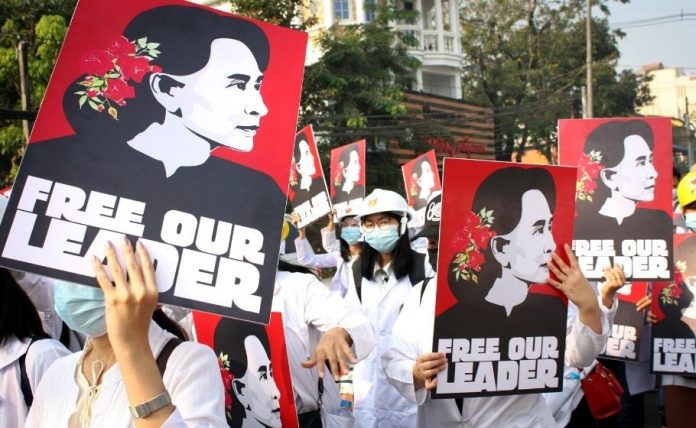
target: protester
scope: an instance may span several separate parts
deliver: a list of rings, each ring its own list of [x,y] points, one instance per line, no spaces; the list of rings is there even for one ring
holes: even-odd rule
[[[100,261],[95,258],[92,264],[100,288],[61,282],[56,283],[56,311],[70,327],[89,336],[84,351],[61,358],[46,373],[35,395],[35,400],[27,420],[26,427],[65,426],[155,427],[184,425],[208,427],[224,427],[224,394],[216,357],[208,347],[191,342],[180,342],[175,335],[163,330],[153,319],[158,293],[152,262],[146,248],[138,243],[136,253],[126,239],[119,247],[125,262],[125,269],[118,260],[114,246],[110,242],[106,248],[109,276]]]
[[[337,294],[330,291],[312,274],[305,268],[287,262],[295,259],[291,254],[281,254],[274,292],[273,311],[282,313],[290,368],[298,414],[301,428],[313,428],[317,427],[340,428],[340,419],[334,414],[340,403],[339,394],[336,382],[340,376],[347,374],[349,366],[367,357],[375,346],[376,340],[374,332],[368,320],[359,310],[352,308]],[[320,401],[319,378],[323,378],[323,391]],[[321,400],[320,413],[318,405]]]
[[[377,189],[366,197],[359,215],[366,245],[359,258],[351,266],[350,284],[346,299],[358,306],[370,321],[379,338],[376,348],[368,358],[355,366],[353,378],[355,393],[355,409],[356,427],[415,427],[415,406],[404,398],[387,382],[379,359],[387,346],[394,322],[412,286],[433,274],[423,255],[412,251],[406,229],[408,219],[407,204],[403,197],[392,191]]]
[[[60,342],[50,339],[43,327],[39,315],[28,296],[16,282],[8,270],[0,267],[0,425],[8,428],[23,427],[39,382],[54,361],[70,353]]]
[[[403,395],[418,405],[417,427],[455,427],[468,423],[474,427],[557,427],[552,415],[541,394],[516,395],[457,399],[429,399],[429,391],[437,386],[436,375],[446,367],[447,360],[444,354],[431,352],[435,309],[436,281],[428,281],[424,291],[420,286],[414,288],[409,295],[394,328],[390,345],[382,359],[387,378]],[[550,284],[565,294],[578,308],[578,316],[568,330],[566,340],[565,362],[567,366],[584,367],[589,366],[603,348],[610,329],[607,317],[602,315],[597,299],[590,285],[584,277],[570,248],[566,246],[565,251],[570,261],[569,266],[554,253],[553,260],[549,262],[550,271],[560,280],[549,279]]]
[[[354,215],[344,214],[339,220],[339,230],[340,237],[337,241],[340,249],[322,254],[315,254],[310,243],[306,238],[304,227],[300,228],[298,238],[294,241],[299,264],[311,268],[337,268],[331,283],[330,289],[345,296],[348,288],[349,263],[358,257],[363,247],[359,222]],[[300,217],[293,213],[293,223],[297,225]],[[331,227],[331,231],[334,231],[333,221],[329,220]],[[330,218],[334,215],[329,213]]]

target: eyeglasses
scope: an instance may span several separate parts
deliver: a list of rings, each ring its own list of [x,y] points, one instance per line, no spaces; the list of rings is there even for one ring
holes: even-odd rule
[[[370,221],[362,221],[362,228],[365,233],[371,233],[376,227],[384,231],[389,229],[389,228],[398,222],[394,219],[388,218],[384,218],[376,222]]]
[[[351,220],[345,220],[340,222],[340,226],[342,227],[359,226],[360,226],[360,222],[354,219],[349,219]]]

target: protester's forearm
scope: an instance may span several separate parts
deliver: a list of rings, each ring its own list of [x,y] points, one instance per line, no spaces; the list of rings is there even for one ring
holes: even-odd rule
[[[599,308],[599,304],[594,300],[594,304],[588,304],[581,308],[579,308],[579,320],[585,325],[591,329],[594,333],[598,334],[602,334],[601,317],[601,312]]]

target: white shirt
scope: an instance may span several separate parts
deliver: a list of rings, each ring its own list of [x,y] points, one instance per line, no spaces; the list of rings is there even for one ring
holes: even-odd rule
[[[541,394],[516,395],[470,398],[463,399],[463,406],[461,414],[454,399],[429,399],[429,392],[424,389],[414,390],[412,369],[418,355],[432,351],[436,289],[436,279],[429,281],[421,300],[421,285],[414,287],[409,296],[394,327],[389,347],[381,358],[388,381],[405,397],[418,405],[417,424],[418,428],[481,427],[529,428],[555,428],[556,424],[550,410]],[[602,317],[602,334],[597,334],[578,320],[572,323],[566,338],[565,364],[569,366],[589,366],[603,348],[611,328],[606,317]]]
[[[336,273],[332,279],[330,289],[333,291],[339,292],[341,296],[345,296],[348,286],[348,275],[350,275],[349,262],[346,262],[342,257],[339,250],[324,254],[315,254],[308,240],[297,238],[295,241],[295,246],[299,263],[304,266],[312,268],[336,268]]]
[[[305,413],[317,409],[318,395],[318,374],[316,368],[308,369],[301,366],[301,362],[307,360],[318,344],[322,333],[338,326],[347,330],[353,341],[353,349],[357,359],[362,360],[372,351],[376,342],[373,330],[369,322],[360,311],[350,306],[336,293],[331,292],[313,275],[300,273],[278,272],[276,276],[276,282],[272,307],[274,312],[282,312],[288,358],[298,413]],[[339,407],[340,401],[337,385],[326,371],[322,401],[322,414],[326,428],[335,428],[326,422],[325,415]]]
[[[35,394],[39,382],[54,361],[71,353],[60,343],[51,339],[36,340],[27,351],[31,338],[22,341],[13,337],[8,339],[0,349],[0,425],[6,428],[23,427],[27,414],[26,404],[21,390],[19,358],[26,353],[25,362],[25,368],[31,390]]]
[[[172,399],[175,409],[162,427],[227,427],[224,412],[224,392],[216,356],[210,348],[194,342],[183,342],[171,354],[162,380]],[[76,412],[76,402],[79,390],[75,380],[75,373],[84,352],[78,352],[57,360],[45,375],[35,394],[34,403],[28,417],[26,427],[67,427],[69,418]],[[92,406],[91,427],[134,427],[134,420],[128,409],[129,403],[118,364],[115,364],[102,375],[102,380]],[[158,355],[169,340],[174,336],[160,328],[156,323],[151,322],[148,334],[150,346],[154,355]]]

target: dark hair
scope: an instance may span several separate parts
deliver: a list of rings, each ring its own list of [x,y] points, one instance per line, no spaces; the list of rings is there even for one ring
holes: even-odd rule
[[[308,140],[307,135],[303,132],[301,132],[296,135],[294,147],[293,152],[293,156],[296,164],[297,163],[298,163],[301,157],[301,152],[299,147],[299,143],[302,141],[306,141],[308,144]]]
[[[356,152],[359,156],[359,152],[357,147],[353,146],[349,147],[348,147],[341,152],[339,156],[339,163],[343,162],[343,164],[342,168],[346,168],[349,165],[350,161],[350,157],[351,153]]]
[[[263,30],[250,21],[230,16],[224,16],[202,8],[181,6],[162,6],[145,11],[133,18],[122,33],[130,42],[145,37],[149,43],[159,43],[160,54],[150,62],[160,67],[163,73],[175,76],[183,76],[191,74],[201,69],[208,63],[212,42],[217,39],[233,39],[241,42],[248,47],[254,56],[260,70],[265,71],[268,65],[270,53],[269,43]],[[85,79],[83,76],[65,92],[63,103],[64,112],[74,130],[79,134],[81,130],[97,129],[101,131],[107,131],[115,139],[127,141],[153,123],[162,123],[165,116],[165,109],[155,99],[149,86],[149,75],[145,75],[141,83],[129,82],[135,89],[135,98],[128,99],[126,105],[118,109],[118,121],[114,120],[107,114],[97,112],[87,107],[79,108],[78,99],[74,92],[85,89],[76,83]],[[173,87],[181,84],[173,79],[165,78],[160,86],[167,85]]]
[[[593,151],[600,152],[602,157],[601,163],[607,168],[614,168],[622,161],[625,155],[625,146],[624,142],[626,138],[633,135],[637,135],[643,138],[646,142],[651,151],[654,146],[654,139],[652,130],[649,124],[641,120],[631,120],[627,121],[614,121],[603,123],[593,130],[586,139],[583,151],[586,155]],[[611,190],[606,187],[601,181],[601,176],[596,179],[600,182],[593,194],[592,201],[585,201],[578,206],[578,211],[582,206],[593,205],[600,207],[611,194]],[[594,210],[598,211],[599,207]]]
[[[408,233],[404,233],[400,237],[392,253],[391,266],[398,280],[408,275],[413,264],[413,257],[411,251],[410,241]],[[369,280],[373,279],[375,265],[380,255],[381,254],[367,243],[363,249],[357,262],[361,263],[362,276]],[[395,219],[400,222],[402,217],[390,212],[385,212],[384,214]]]
[[[23,340],[35,337],[45,338],[49,337],[44,330],[38,313],[32,302],[7,269],[0,267],[0,345],[4,346],[7,340],[14,337],[19,340]]]
[[[187,341],[189,340],[188,336],[182,327],[175,321],[166,315],[166,314],[160,307],[153,312],[152,318],[159,327],[165,330],[174,335],[179,339],[183,341]]]
[[[305,266],[301,266],[289,263],[281,259],[279,259],[277,271],[296,273],[310,274],[317,277],[315,273]]]
[[[412,169],[412,173],[416,173],[418,178],[421,178],[423,173],[423,163],[427,163],[430,166],[429,162],[426,160],[422,160],[417,162],[416,162]]]
[[[221,353],[227,354],[229,363],[229,370],[234,380],[238,379],[244,376],[247,370],[248,361],[245,345],[245,339],[250,336],[256,336],[261,343],[270,359],[271,355],[269,339],[264,325],[223,317],[216,327],[214,335],[214,349],[217,356]],[[246,416],[246,411],[235,395],[233,391],[228,391],[232,397],[232,404],[230,412],[227,412],[227,418],[228,426],[234,428],[241,427],[243,420]]]
[[[553,178],[547,170],[540,168],[529,168],[510,167],[497,170],[484,179],[478,188],[474,197],[471,211],[477,213],[484,209],[491,211],[494,218],[493,224],[489,227],[499,236],[508,234],[514,230],[520,222],[522,211],[522,197],[527,191],[538,190],[544,195],[549,205],[551,212],[555,212],[556,192]],[[502,275],[502,267],[495,258],[491,248],[493,241],[491,240],[483,252],[485,260],[478,275],[478,283],[461,279],[457,281],[451,268],[448,276],[450,288],[455,296],[460,297],[465,292],[474,290],[485,295],[492,285],[495,279]]]

